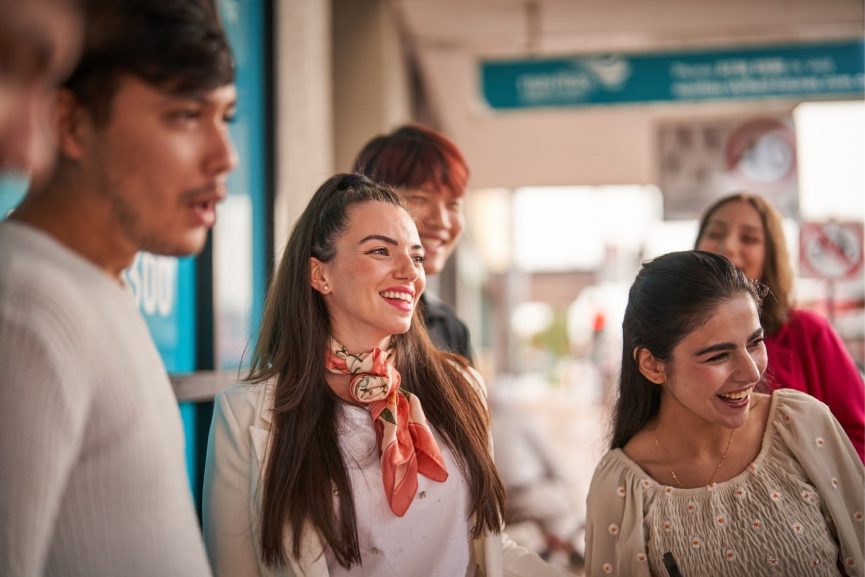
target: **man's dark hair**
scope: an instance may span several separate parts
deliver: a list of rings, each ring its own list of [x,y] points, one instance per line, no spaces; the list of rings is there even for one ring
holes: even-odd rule
[[[84,0],[86,29],[82,58],[65,85],[90,112],[97,123],[106,123],[110,115],[110,104],[123,75],[133,76],[157,88],[177,95],[194,94],[214,89],[234,81],[234,63],[229,44],[212,0]]]

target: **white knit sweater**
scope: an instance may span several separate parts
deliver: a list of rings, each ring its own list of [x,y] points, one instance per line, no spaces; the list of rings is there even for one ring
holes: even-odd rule
[[[47,575],[80,576],[210,576],[185,472],[183,432],[179,412],[162,363],[129,291],[85,260],[42,233],[24,224],[0,222],[0,420],[0,576],[9,577]]]

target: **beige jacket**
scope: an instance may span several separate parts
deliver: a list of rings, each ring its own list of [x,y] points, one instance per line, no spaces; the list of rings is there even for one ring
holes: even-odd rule
[[[325,577],[329,575],[321,542],[313,530],[308,530],[303,540],[304,547],[299,558],[291,558],[288,566],[276,570],[263,564],[261,557],[256,519],[261,505],[260,480],[266,456],[272,417],[272,396],[266,386],[241,384],[233,386],[220,394],[216,399],[209,440],[205,471],[203,501],[203,523],[206,548],[214,573],[218,577]],[[567,574],[543,561],[536,555],[510,541],[505,535],[489,534],[474,543],[475,557],[478,567],[478,577],[561,577]],[[291,533],[286,531],[284,541],[286,552],[291,550]]]

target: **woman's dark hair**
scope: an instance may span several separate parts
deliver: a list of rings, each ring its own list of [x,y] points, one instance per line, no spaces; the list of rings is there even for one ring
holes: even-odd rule
[[[65,85],[90,112],[97,123],[104,125],[110,117],[110,105],[122,77],[129,75],[171,94],[189,96],[230,84],[234,79],[234,63],[228,40],[221,25],[213,0],[83,0],[86,31],[81,58]]]
[[[644,347],[657,359],[666,362],[670,360],[673,350],[680,341],[703,324],[715,311],[718,304],[744,294],[753,298],[759,309],[766,289],[760,282],[750,280],[724,256],[695,250],[670,253],[644,263],[630,290],[623,322],[622,358],[618,397],[614,413],[611,448],[621,448],[656,415],[660,407],[661,387],[650,381],[640,372],[637,362],[637,351]]]
[[[246,381],[274,387],[274,416],[264,478],[260,525],[260,537],[263,559],[269,566],[286,565],[288,553],[283,548],[284,531],[292,530],[292,556],[299,557],[306,524],[313,526],[341,565],[347,568],[361,562],[353,495],[339,443],[337,421],[340,401],[326,383],[324,363],[331,325],[323,297],[311,287],[310,257],[326,262],[334,258],[336,241],[349,225],[351,208],[365,202],[381,202],[401,206],[398,196],[389,187],[358,174],[339,174],[327,180],[315,193],[292,232],[267,295],[260,333]],[[467,376],[468,366],[460,357],[435,350],[416,310],[409,332],[393,337],[396,367],[402,376],[403,388],[421,397],[427,418],[454,454],[471,490],[474,522],[472,533],[477,538],[486,531],[500,531],[506,495],[488,449],[489,417],[484,401]]]
[[[389,134],[379,135],[367,143],[356,158],[353,170],[396,188],[430,188],[435,189],[448,188],[453,195],[458,197],[464,194],[469,175],[469,169],[460,151],[454,143],[441,134],[427,127],[416,124],[400,126]]]
[[[739,192],[719,199],[706,210],[701,218],[695,244],[695,248],[699,245],[715,212],[722,207],[732,202],[745,202],[754,208],[759,215],[764,232],[765,254],[762,277],[758,279],[767,285],[770,292],[763,305],[761,315],[761,321],[767,334],[772,334],[778,331],[788,318],[792,302],[793,275],[785,239],[781,217],[771,204],[761,196],[743,192]]]

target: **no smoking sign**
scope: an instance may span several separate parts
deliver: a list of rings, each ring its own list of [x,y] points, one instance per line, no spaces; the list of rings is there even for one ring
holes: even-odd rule
[[[808,222],[802,223],[800,230],[800,276],[832,280],[850,278],[861,270],[863,262],[863,223],[859,222]]]

